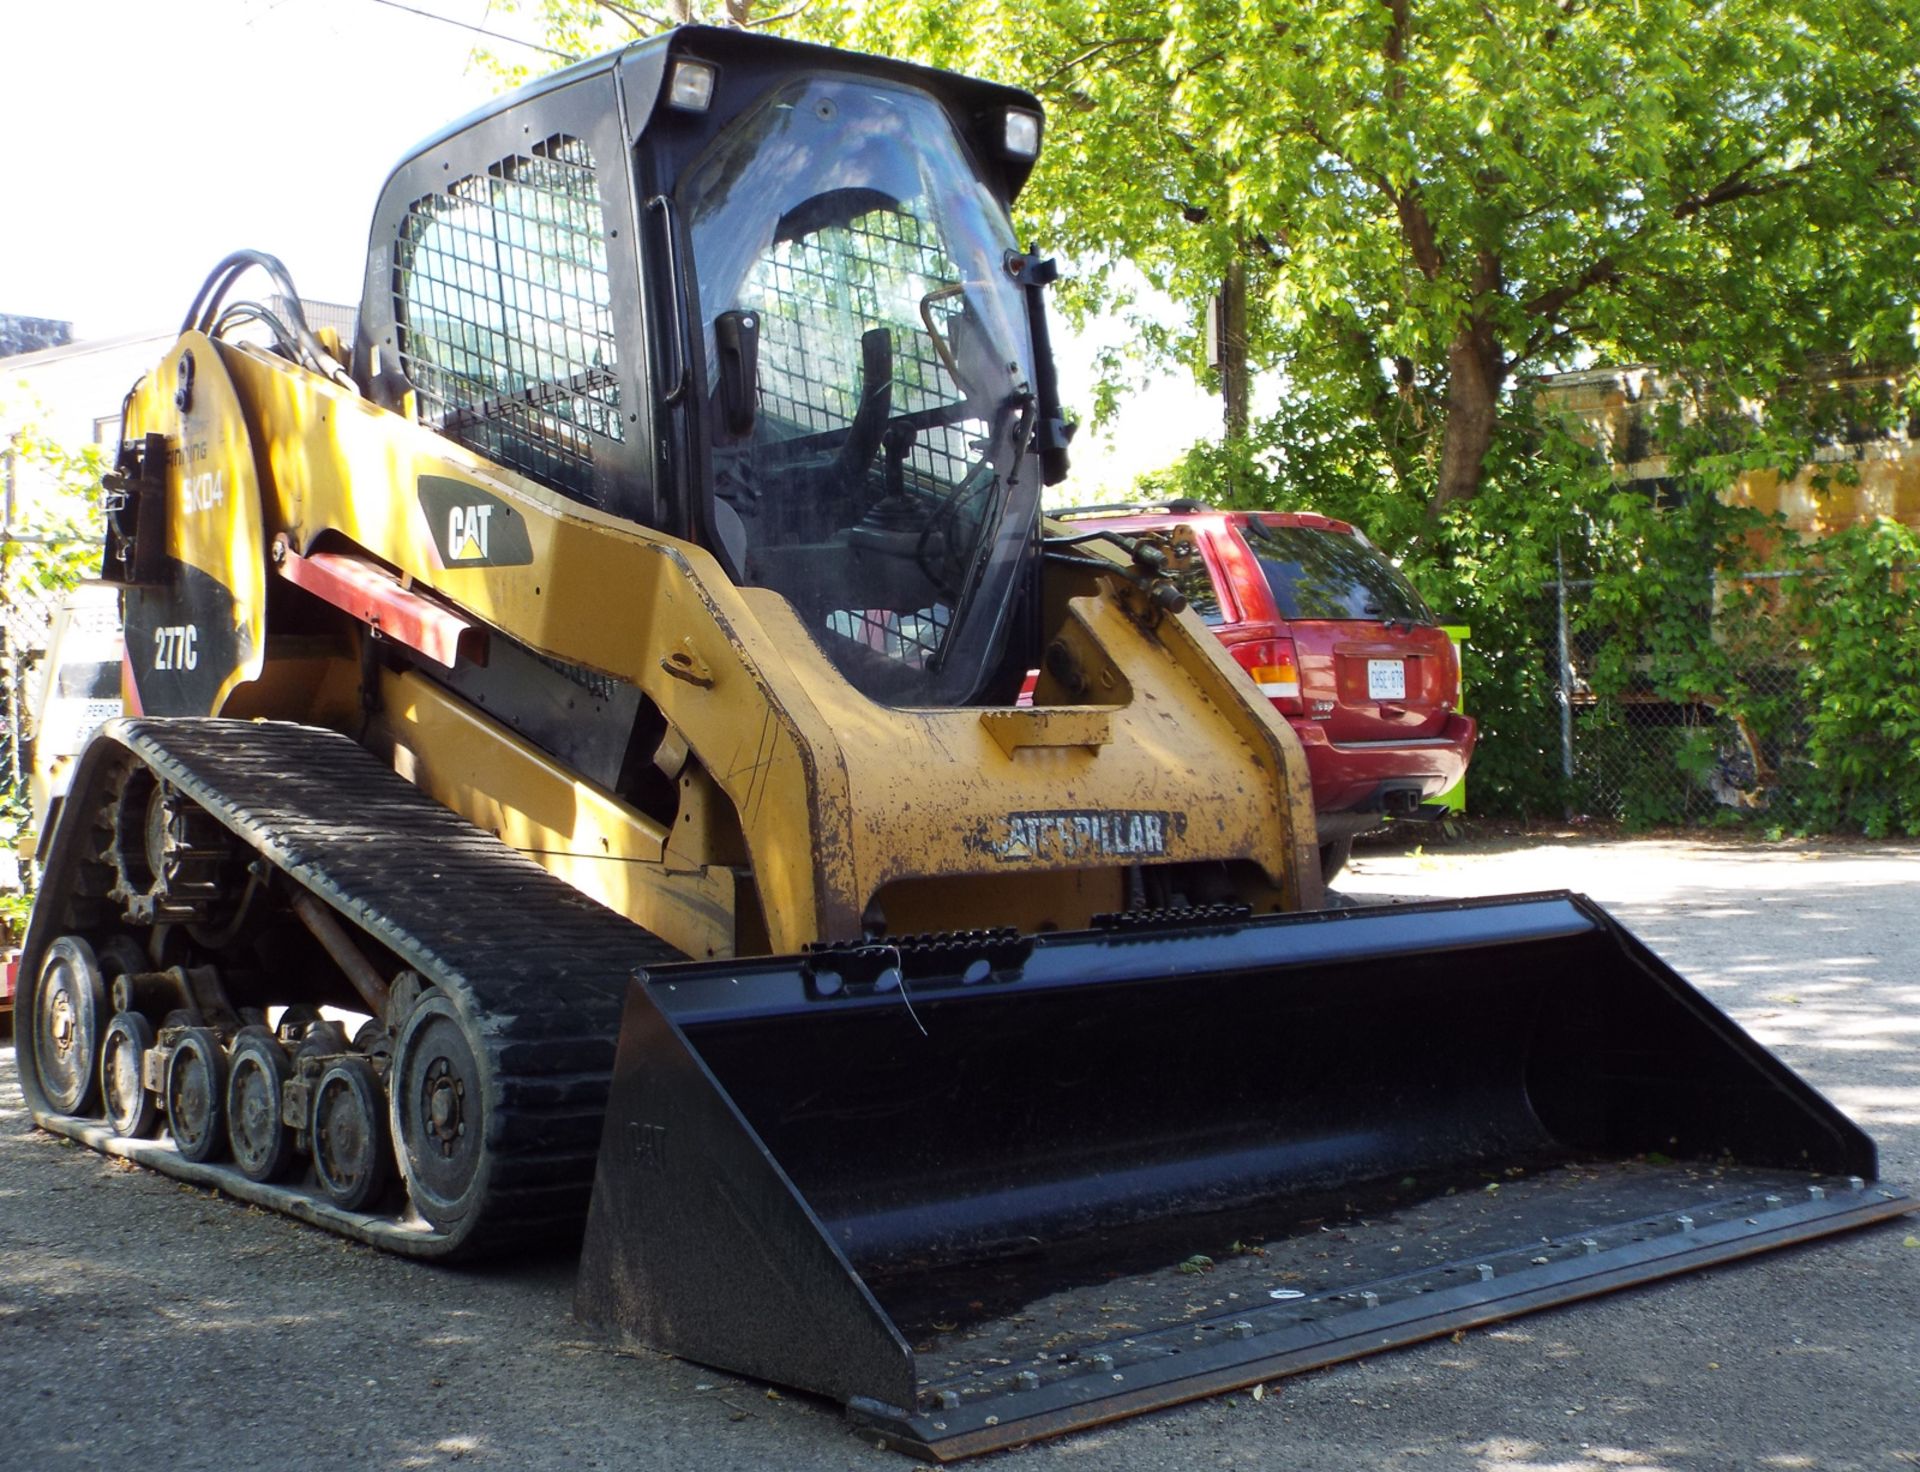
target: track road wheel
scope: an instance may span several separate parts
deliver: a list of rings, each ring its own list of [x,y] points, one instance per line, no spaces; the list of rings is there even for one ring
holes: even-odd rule
[[[296,1063],[307,1058],[319,1059],[350,1052],[350,1044],[342,1024],[330,1019],[315,1022],[306,1028],[292,1055]]]
[[[127,934],[115,934],[96,946],[96,955],[103,979],[111,995],[117,978],[125,974],[146,972],[153,969],[144,949]]]
[[[285,1008],[277,1025],[277,1036],[288,1049],[296,1049],[312,1027],[323,1019],[318,1008],[309,1004],[299,1003]]]
[[[142,1064],[145,1053],[154,1046],[155,1034],[149,1021],[141,1013],[126,1011],[116,1014],[110,1022],[102,1045],[100,1070],[106,1117],[116,1134],[126,1137],[145,1137],[151,1134],[158,1119],[157,1098],[142,1085]]]
[[[90,1112],[98,1102],[98,1060],[108,1011],[106,983],[93,947],[82,937],[70,935],[57,938],[49,947],[38,978],[33,1010],[34,1056],[40,1084],[52,1106],[63,1114]]]
[[[486,1087],[482,1070],[458,1011],[446,995],[429,994],[413,1009],[395,1042],[390,1080],[393,1140],[414,1206],[437,1229],[453,1231],[482,1209],[492,1165],[487,1145]]]
[[[229,1060],[226,1099],[226,1126],[233,1157],[242,1173],[256,1182],[271,1182],[284,1176],[294,1157],[294,1134],[282,1121],[282,1096],[291,1069],[286,1051],[266,1026],[251,1026],[241,1029]]]
[[[383,1067],[390,1064],[392,1052],[392,1041],[384,1025],[376,1019],[371,1019],[357,1029],[351,1041],[352,1049],[376,1065],[377,1073]]]
[[[218,1036],[208,1027],[191,1027],[180,1036],[169,1059],[164,1088],[168,1127],[177,1148],[186,1159],[203,1163],[218,1159],[227,1146],[225,1115],[227,1060]]]
[[[328,1198],[346,1210],[361,1210],[377,1199],[393,1179],[393,1161],[380,1085],[372,1067],[361,1057],[338,1058],[322,1074],[314,1091],[311,1136],[315,1173]]]

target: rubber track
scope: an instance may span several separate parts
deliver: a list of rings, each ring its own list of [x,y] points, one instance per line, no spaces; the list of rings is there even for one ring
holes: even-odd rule
[[[342,1211],[313,1189],[251,1182],[232,1166],[192,1164],[162,1141],[124,1139],[97,1121],[62,1115],[37,1116],[40,1124],[80,1142],[398,1253],[418,1257],[471,1256],[527,1241],[576,1237],[585,1220],[626,982],[635,969],[685,958],[651,933],[601,906],[421,792],[343,734],[294,724],[205,718],[118,721],[106,732],[292,878],[380,941],[453,998],[474,1025],[476,1051],[496,1079],[487,1137],[495,1162],[486,1208],[456,1234],[435,1230],[415,1217],[403,1221]]]

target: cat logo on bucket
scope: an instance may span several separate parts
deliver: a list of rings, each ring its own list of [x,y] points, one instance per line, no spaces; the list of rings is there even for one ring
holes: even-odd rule
[[[436,476],[421,476],[418,489],[419,499],[443,565],[449,568],[519,566],[532,562],[532,552],[526,522],[507,502],[467,482]]]

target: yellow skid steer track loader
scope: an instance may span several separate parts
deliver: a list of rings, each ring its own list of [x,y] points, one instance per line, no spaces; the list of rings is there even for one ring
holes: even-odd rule
[[[1867,1222],[1915,1205],[1878,1181],[1870,1141],[1588,901],[1566,894],[1323,914],[1308,785],[1298,742],[1176,591],[1195,549],[1179,530],[1113,542],[1050,531],[1037,510],[1067,451],[1042,302],[1053,264],[1015,242],[1007,212],[1040,147],[1041,111],[1023,91],[742,32],[687,28],[546,78],[428,141],[394,172],[375,210],[355,341],[311,330],[279,261],[242,251],[216,268],[164,359],[127,397],[103,572],[122,591],[127,707],[80,756],[39,849],[47,869],[23,953],[20,1074],[41,1127],[398,1253],[444,1259],[583,1239],[580,1315],[634,1341],[838,1398],[885,1439],[927,1457],[957,1457]]]

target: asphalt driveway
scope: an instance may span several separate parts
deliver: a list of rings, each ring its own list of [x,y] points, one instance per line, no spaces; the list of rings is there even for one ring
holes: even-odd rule
[[[24,1469],[288,1467],[903,1468],[911,1464],[850,1432],[835,1407],[657,1356],[609,1353],[569,1320],[572,1263],[554,1260],[465,1273],[408,1264],[94,1155],[31,1129],[6,1049],[0,1052],[0,1378],[9,1399],[0,1465]],[[1469,1469],[1473,1472],[1678,1472],[1682,1469],[1892,1469],[1920,1467],[1920,1217],[1278,1383],[990,1458],[1005,1468]],[[1589,893],[1878,1138],[1886,1178],[1920,1184],[1920,846],[1858,844],[1753,846],[1672,840],[1596,841],[1577,837],[1501,841],[1403,853],[1363,846],[1338,887],[1357,904],[1567,887]]]

